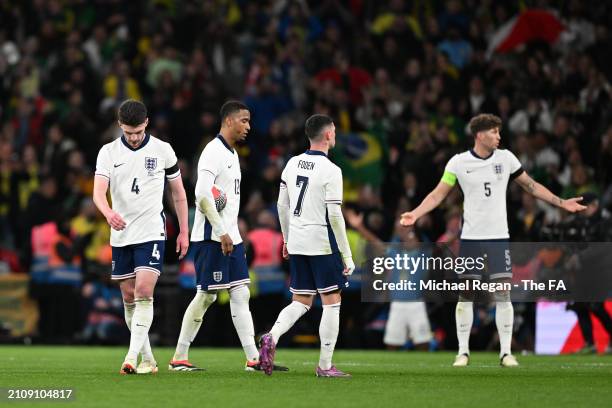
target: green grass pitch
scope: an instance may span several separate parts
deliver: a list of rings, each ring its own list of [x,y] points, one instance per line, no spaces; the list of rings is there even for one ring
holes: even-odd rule
[[[166,367],[173,350],[166,348],[153,349],[161,368],[157,375],[120,376],[118,372],[127,347],[99,347],[0,346],[0,388],[73,388],[75,393],[74,401],[52,402],[14,402],[0,401],[0,405],[20,407],[32,406],[117,407],[288,407],[394,407],[571,407],[612,407],[612,356],[519,356],[520,368],[500,368],[496,353],[474,353],[469,368],[451,368],[453,354],[370,351],[337,351],[334,360],[338,367],[353,374],[352,379],[327,379],[314,377],[314,370],[319,350],[278,350],[276,361],[290,367],[291,371],[267,377],[261,373],[243,372],[244,358],[241,349],[191,349],[190,360],[207,368],[205,372],[169,372]]]

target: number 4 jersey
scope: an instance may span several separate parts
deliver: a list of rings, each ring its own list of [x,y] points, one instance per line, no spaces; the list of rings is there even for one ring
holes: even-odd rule
[[[507,150],[498,149],[486,158],[481,158],[472,150],[455,155],[448,162],[441,180],[452,187],[458,182],[464,196],[463,223],[461,239],[496,239],[509,238],[506,205],[506,195],[508,182],[519,176],[523,171],[520,163],[514,154]]]
[[[290,211],[290,220],[287,247],[289,253],[299,255],[327,255],[338,251],[334,235],[330,226],[327,214],[327,203],[341,204],[343,188],[341,169],[329,160],[323,152],[310,150],[302,154],[291,158],[287,163],[282,173],[279,198],[279,204],[289,205]]]
[[[119,214],[125,221],[127,225],[123,231],[117,231],[111,228],[110,244],[115,247],[119,247],[151,241],[165,240],[165,217],[163,211],[163,199],[165,179],[171,180],[180,177],[180,172],[177,165],[177,158],[171,146],[167,143],[147,134],[139,147],[135,149],[130,146],[123,136],[103,146],[98,154],[95,175],[107,178],[109,182],[113,210]]]

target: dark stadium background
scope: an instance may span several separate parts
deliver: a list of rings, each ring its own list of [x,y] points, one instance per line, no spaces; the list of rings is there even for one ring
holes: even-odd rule
[[[275,207],[279,175],[287,159],[307,147],[303,131],[304,119],[313,112],[332,114],[338,131],[338,145],[331,158],[342,166],[345,177],[345,207],[364,214],[363,225],[384,241],[391,241],[398,213],[414,207],[438,181],[449,157],[471,145],[465,124],[477,112],[493,112],[503,118],[502,143],[519,157],[526,171],[563,198],[595,192],[603,209],[612,205],[611,45],[611,3],[603,1],[418,1],[321,0],[317,1],[158,1],[0,0],[0,270],[3,288],[1,341],[7,342],[119,344],[128,340],[119,290],[108,282],[110,269],[109,228],[92,203],[93,172],[98,148],[120,135],[114,115],[119,102],[129,97],[144,101],[149,109],[149,133],[171,143],[176,150],[193,214],[194,169],[201,150],[219,129],[218,109],[229,98],[242,99],[252,111],[251,132],[240,152],[243,173],[241,211],[243,236],[250,246],[249,257],[256,284],[251,304],[257,333],[267,330],[289,296],[286,283],[287,267],[277,258],[280,239]],[[179,263],[168,249],[165,269],[155,295],[155,319],[151,334],[154,344],[175,345],[183,311],[193,294],[193,269],[189,261]],[[387,305],[361,303],[357,273],[350,289],[344,293],[340,347],[381,347]],[[486,54],[495,32],[523,11],[551,9],[566,28],[554,46],[543,40],[529,41],[505,53]],[[557,210],[540,205],[514,185],[508,193],[509,223],[513,240],[539,240],[542,227],[562,221]],[[423,240],[453,239],[462,196],[456,192],[418,225]],[[230,321],[227,300],[222,298],[207,314],[196,344],[239,345]],[[430,304],[429,312],[436,339],[431,348],[455,349],[453,304]],[[479,308],[472,340],[473,349],[497,349],[493,312],[485,303]],[[515,349],[533,350],[534,303],[516,305]],[[317,307],[284,341],[302,346],[317,345]],[[348,232],[356,261],[366,258],[370,246],[356,228]],[[167,199],[169,247],[174,247],[177,223]],[[59,233],[70,241],[60,248],[55,245]],[[51,250],[59,263],[48,264]]]

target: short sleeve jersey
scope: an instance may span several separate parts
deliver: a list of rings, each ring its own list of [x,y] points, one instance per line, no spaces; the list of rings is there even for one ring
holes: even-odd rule
[[[238,227],[238,216],[240,204],[240,194],[241,172],[238,153],[226,142],[220,134],[207,144],[201,154],[198,164],[198,183],[200,183],[200,175],[206,172],[211,173],[215,178],[214,183],[226,193],[227,199],[226,206],[219,214],[234,245],[241,243],[242,239]],[[196,211],[191,237],[191,241],[215,241],[220,242],[220,237],[213,233],[212,226],[202,211]]]
[[[177,158],[171,146],[167,143],[147,134],[139,148],[132,148],[127,142],[123,136],[103,146],[98,153],[95,175],[109,179],[112,209],[123,218],[126,223],[126,228],[121,231],[111,230],[110,246],[120,247],[150,241],[157,241],[166,239],[163,199],[165,180],[171,180],[180,177],[180,172],[177,165]]]
[[[461,239],[498,239],[509,238],[506,203],[506,195],[508,183],[523,172],[520,162],[512,152],[502,149],[496,149],[489,157],[481,158],[472,150],[455,155],[448,162],[443,176],[442,181],[452,186],[458,182],[463,192],[464,197],[463,224],[461,235]]]
[[[343,186],[341,169],[329,160],[323,152],[309,150],[302,154],[291,158],[286,165],[281,176],[281,189],[286,189],[289,200],[290,214],[289,234],[287,246],[289,254],[304,255],[326,255],[338,252],[338,246],[329,222],[327,207],[327,203],[341,204],[343,197]]]

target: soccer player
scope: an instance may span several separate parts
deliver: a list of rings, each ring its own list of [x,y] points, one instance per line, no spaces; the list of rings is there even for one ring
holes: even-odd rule
[[[93,200],[111,227],[112,265],[112,279],[119,282],[124,304],[126,323],[131,332],[130,347],[120,370],[121,374],[157,373],[157,367],[148,339],[148,334],[153,318],[153,292],[163,265],[166,235],[163,203],[164,185],[168,180],[179,222],[180,231],[177,239],[176,250],[181,259],[186,253],[189,245],[187,201],[175,153],[170,145],[146,133],[148,123],[147,110],[143,103],[133,100],[125,100],[118,109],[118,123],[123,133],[120,138],[103,146],[98,153],[94,183]],[[107,201],[106,194],[110,184],[112,209]],[[137,366],[138,353],[142,353],[141,363]]]
[[[416,350],[428,350],[432,335],[426,306],[421,291],[391,291],[390,296],[390,303],[389,314],[385,328],[383,341],[389,350],[398,350],[404,346],[408,340],[411,340]],[[363,236],[373,247],[375,253],[385,253],[387,257],[394,258],[405,254],[410,257],[418,256],[419,238],[415,228],[404,228],[397,222],[392,240],[393,246],[388,249],[384,242],[364,225],[363,214],[358,214],[351,210],[346,210],[346,218],[349,225]],[[426,278],[427,271],[420,267],[409,273],[406,269],[399,270],[395,268],[389,272],[391,282],[409,281],[418,282]],[[426,249],[422,247],[421,252]]]
[[[238,154],[235,149],[236,144],[246,139],[250,126],[250,113],[247,106],[237,101],[228,101],[220,109],[221,127],[219,134],[205,146],[198,163],[198,177],[195,190],[197,211],[191,236],[197,277],[197,293],[185,312],[175,353],[169,365],[169,371],[198,371],[202,369],[189,362],[188,355],[189,347],[197,334],[206,311],[215,301],[219,290],[228,289],[232,319],[247,359],[245,371],[260,371],[259,354],[255,344],[253,319],[249,308],[250,293],[247,285],[250,283],[244,248],[238,226],[238,217],[240,202],[240,192],[241,172]],[[225,207],[219,211],[216,206],[212,191],[213,185],[225,193],[227,198]]]
[[[435,188],[415,209],[401,215],[400,222],[405,226],[413,225],[420,217],[436,208],[444,199],[458,182],[464,194],[463,227],[461,234],[460,257],[485,257],[488,277],[493,282],[510,282],[512,277],[506,205],[506,194],[509,181],[516,181],[523,189],[537,198],[572,213],[587,208],[578,203],[582,197],[563,200],[535,181],[525,172],[516,156],[508,150],[499,149],[501,121],[499,117],[489,114],[479,114],[470,120],[469,127],[474,139],[474,147],[451,158],[447,164],[442,179]],[[507,367],[519,365],[516,359],[511,353],[511,344],[514,314],[509,291],[497,291],[494,295],[496,303],[496,323],[500,340],[500,364]],[[466,366],[469,362],[469,337],[473,320],[473,292],[460,294],[456,309],[456,322],[459,351],[453,366]],[[463,279],[482,279],[481,275],[471,272],[459,276]]]
[[[339,330],[339,319],[341,300],[341,290],[348,285],[346,276],[351,274],[355,268],[348,242],[341,206],[343,193],[342,171],[327,158],[328,151],[335,146],[335,125],[329,116],[315,114],[306,121],[305,132],[310,142],[310,149],[303,153],[290,159],[282,172],[278,202],[278,210],[282,233],[284,238],[283,257],[289,259],[291,276],[290,290],[294,301],[281,311],[271,331],[262,336],[260,355],[261,366],[266,374],[272,375],[275,349],[281,335],[287,332],[310,308],[317,291],[321,297],[323,308],[319,331],[321,345],[320,358],[315,372],[318,377],[350,377],[350,375],[339,370],[332,364],[332,357]]]
[[[404,346],[408,339],[412,340],[415,350],[428,350],[432,335],[426,304],[420,291],[393,291],[389,294],[391,299],[388,319],[385,328],[383,341],[389,350],[397,350]],[[397,236],[393,238],[394,243],[402,243],[402,245],[395,245],[387,251],[387,256],[393,258],[400,256],[418,257],[426,248],[419,248],[419,238],[414,228],[410,229],[401,227],[397,229]],[[427,278],[427,272],[422,266],[412,271],[393,269],[391,275],[391,282],[411,281],[416,283]]]

